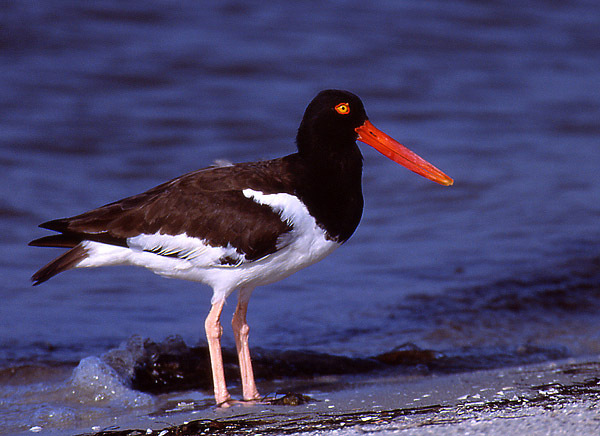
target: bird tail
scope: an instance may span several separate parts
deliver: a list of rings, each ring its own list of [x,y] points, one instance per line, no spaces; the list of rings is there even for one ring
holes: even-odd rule
[[[42,283],[59,273],[75,267],[82,260],[88,256],[87,251],[79,242],[78,244],[74,246],[70,245],[72,248],[43,267],[34,274],[31,278],[34,286]],[[50,246],[69,247],[66,243],[62,245],[57,245],[61,240],[50,238],[57,238],[62,235],[55,235],[36,240],[29,243],[29,245],[38,246]]]

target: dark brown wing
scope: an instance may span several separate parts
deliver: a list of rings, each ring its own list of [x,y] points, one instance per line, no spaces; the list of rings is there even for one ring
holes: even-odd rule
[[[49,221],[39,226],[62,233],[32,241],[29,245],[73,247],[83,240],[90,240],[116,245],[127,246],[127,239],[142,234],[160,234],[176,235],[184,233],[188,236],[202,239],[214,246],[225,246],[229,244],[245,255],[247,260],[254,260],[276,251],[277,237],[291,229],[270,207],[258,204],[243,195],[243,190],[249,188],[267,193],[282,192],[294,193],[290,181],[284,178],[286,160],[282,158],[268,161],[205,169],[190,173],[160,185],[141,194],[126,198],[73,217]]]

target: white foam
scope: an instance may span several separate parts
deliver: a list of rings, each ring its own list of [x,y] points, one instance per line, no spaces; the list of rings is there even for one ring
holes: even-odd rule
[[[104,406],[124,408],[150,407],[155,403],[151,395],[136,391],[130,388],[125,380],[111,367],[99,358],[94,356],[82,359],[74,371],[70,381],[72,398],[81,403],[91,403]]]

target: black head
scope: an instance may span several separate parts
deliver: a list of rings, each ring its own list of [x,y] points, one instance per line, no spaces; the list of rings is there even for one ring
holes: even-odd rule
[[[359,135],[355,129],[363,124],[368,119],[362,102],[359,97],[347,91],[339,90],[323,90],[311,102],[306,109],[297,135],[297,145],[300,154],[324,151],[324,147],[331,151],[342,150],[355,143]]]
[[[307,107],[297,135],[297,143],[299,155],[310,158],[312,165],[318,166],[331,165],[336,161],[340,167],[352,166],[355,170],[362,166],[362,156],[356,144],[357,139],[373,147],[390,159],[431,180],[447,186],[454,182],[451,178],[435,167],[374,126],[368,119],[363,104],[357,96],[347,91],[335,90],[326,90],[319,93]]]

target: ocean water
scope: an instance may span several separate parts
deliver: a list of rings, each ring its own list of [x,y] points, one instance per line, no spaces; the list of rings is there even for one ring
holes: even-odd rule
[[[468,357],[488,366],[600,353],[600,7],[595,1],[553,2],[336,1],[314,2],[226,1],[200,5],[196,2],[63,1],[31,2],[8,1],[0,14],[0,260],[0,433],[11,434],[38,426],[47,431],[85,427],[90,419],[120,414],[144,415],[156,408],[156,396],[128,388],[121,373],[101,358],[137,335],[158,342],[178,334],[191,346],[203,341],[203,322],[210,305],[211,289],[199,284],[163,279],[141,269],[117,267],[66,272],[33,289],[28,277],[61,251],[28,247],[27,242],[46,233],[36,225],[50,219],[69,216],[142,191],[174,177],[224,159],[237,162],[272,158],[294,152],[294,136],[306,105],[321,88],[342,88],[360,95],[373,123],[456,179],[448,189],[416,176],[363,145],[365,212],[356,234],[329,258],[281,282],[255,290],[250,305],[251,345],[273,350],[302,350],[356,357],[374,356],[407,343],[448,356]],[[226,328],[224,345],[233,346],[231,331]],[[232,298],[224,316],[226,321],[235,306]],[[212,394],[207,390],[197,392],[203,401]]]

